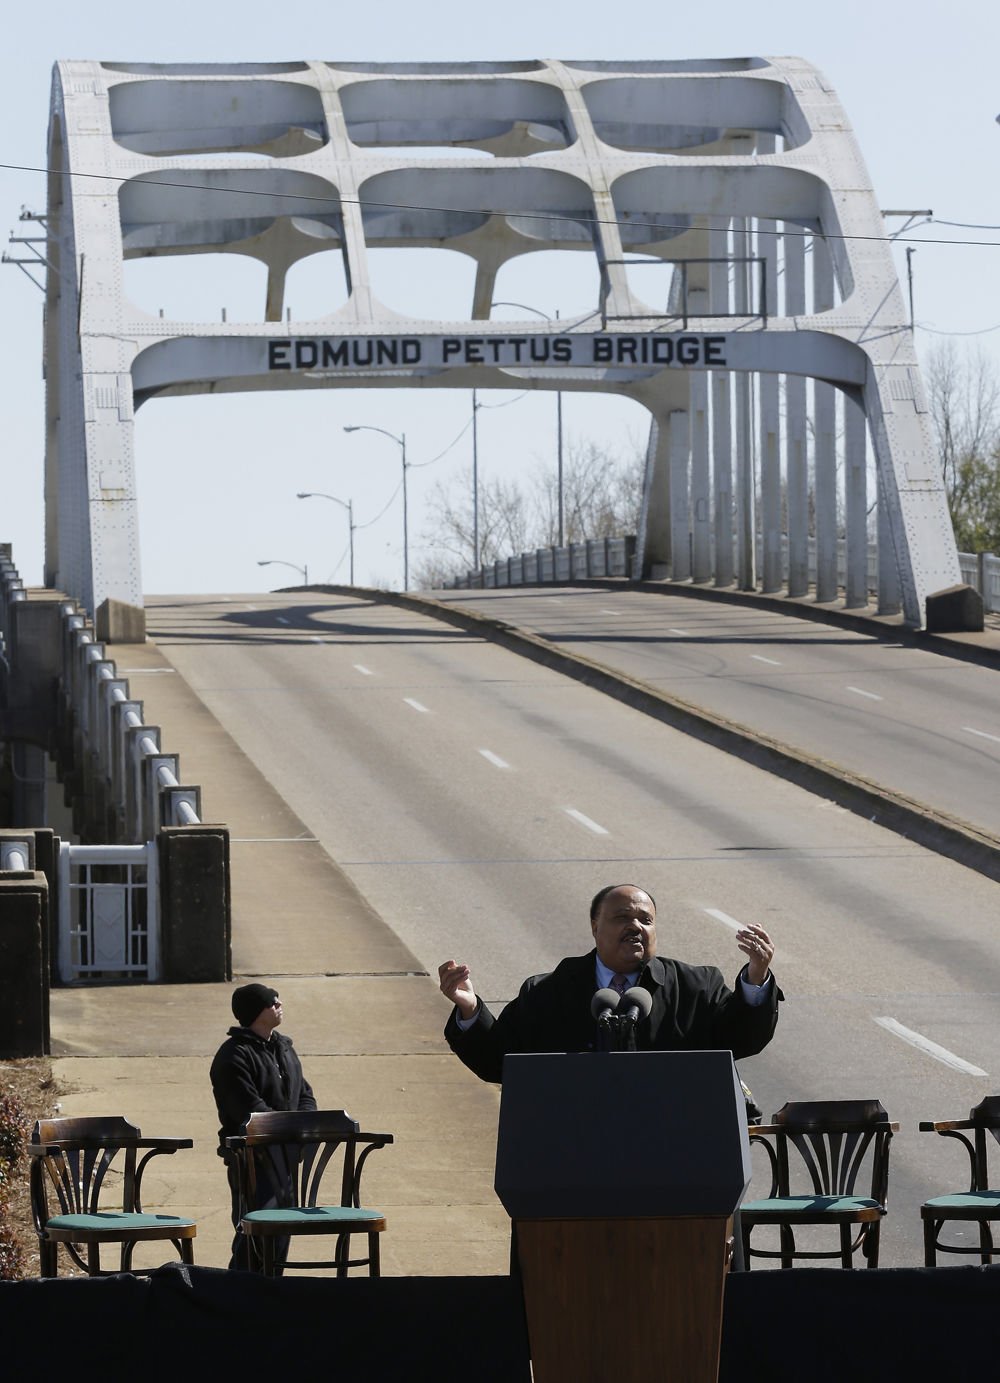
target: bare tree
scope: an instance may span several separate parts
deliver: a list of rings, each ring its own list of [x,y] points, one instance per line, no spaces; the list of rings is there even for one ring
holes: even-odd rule
[[[641,505],[644,463],[643,455],[637,450],[623,462],[614,454],[592,442],[570,444],[563,477],[564,536],[565,542],[579,542],[592,538],[636,533]],[[535,481],[535,500],[538,546],[554,545],[558,538],[558,476],[555,467],[549,467]]]
[[[927,371],[931,411],[957,544],[964,550],[996,550],[1000,545],[1000,381],[989,358],[980,349],[960,351],[949,341],[931,351]]]
[[[637,450],[623,462],[614,454],[592,443],[570,444],[564,470],[564,541],[569,542],[635,533],[641,504],[644,460]],[[515,481],[496,477],[480,487],[478,521],[480,562],[484,564],[539,547],[555,545],[558,537],[558,478],[556,466],[548,466],[537,474],[528,493]],[[414,569],[415,582],[426,588],[439,587],[473,567],[473,506],[468,484],[456,480],[433,487],[428,502],[429,521],[422,537],[428,554]]]
[[[453,481],[447,484],[439,482],[432,488],[427,504],[429,523],[423,539],[432,552],[416,573],[423,584],[424,567],[428,573],[443,576],[461,574],[474,565],[474,541],[475,519],[472,497],[467,485]],[[528,500],[516,481],[495,477],[480,486],[478,500],[479,561],[484,564],[523,550],[532,544],[533,521]]]

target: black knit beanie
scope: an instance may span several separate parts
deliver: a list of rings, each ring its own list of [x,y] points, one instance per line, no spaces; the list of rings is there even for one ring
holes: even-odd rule
[[[239,1024],[248,1028],[263,1010],[272,1006],[278,997],[278,992],[271,987],[260,983],[252,983],[237,988],[232,994],[232,1011]]]

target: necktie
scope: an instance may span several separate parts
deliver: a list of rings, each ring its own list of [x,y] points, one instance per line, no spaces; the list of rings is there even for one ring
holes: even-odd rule
[[[610,986],[619,996],[623,995],[632,986],[628,975],[615,973],[611,979]]]

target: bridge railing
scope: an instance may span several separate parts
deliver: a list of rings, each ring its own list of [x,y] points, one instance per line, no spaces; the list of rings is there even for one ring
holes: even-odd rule
[[[24,590],[6,547],[0,545],[0,734],[20,753],[31,754],[33,794],[23,792],[9,813],[17,824],[0,828],[0,925],[22,926],[35,962],[18,978],[19,994],[42,1015],[22,1050],[6,1051],[0,1039],[0,1056],[36,1054],[47,1050],[47,996],[49,982],[136,981],[201,982],[229,979],[231,936],[228,832],[225,826],[203,824],[200,787],[182,783],[179,756],[163,751],[160,727],[144,723],[143,708],[76,602],[46,590]],[[46,825],[45,754],[53,756],[81,843],[63,841]],[[0,977],[0,1007],[5,990]]]
[[[472,569],[446,583],[447,589],[477,589],[565,582],[591,578],[632,578],[636,539],[633,535],[623,537],[596,539],[564,546],[534,549]],[[1000,612],[1000,556],[992,553],[960,553],[959,558],[962,580],[982,594],[986,612]],[[867,557],[867,587],[873,596],[878,590],[878,547],[871,542]],[[840,590],[846,586],[846,544],[842,539],[838,544],[837,576]],[[816,541],[809,539],[809,578],[814,582],[816,573]],[[763,540],[758,533],[758,558]],[[787,539],[784,556],[787,578]]]

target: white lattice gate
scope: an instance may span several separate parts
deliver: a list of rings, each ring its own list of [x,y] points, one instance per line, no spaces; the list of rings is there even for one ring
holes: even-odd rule
[[[60,845],[58,971],[63,983],[114,979],[157,981],[160,975],[160,947],[156,842],[124,846]]]

